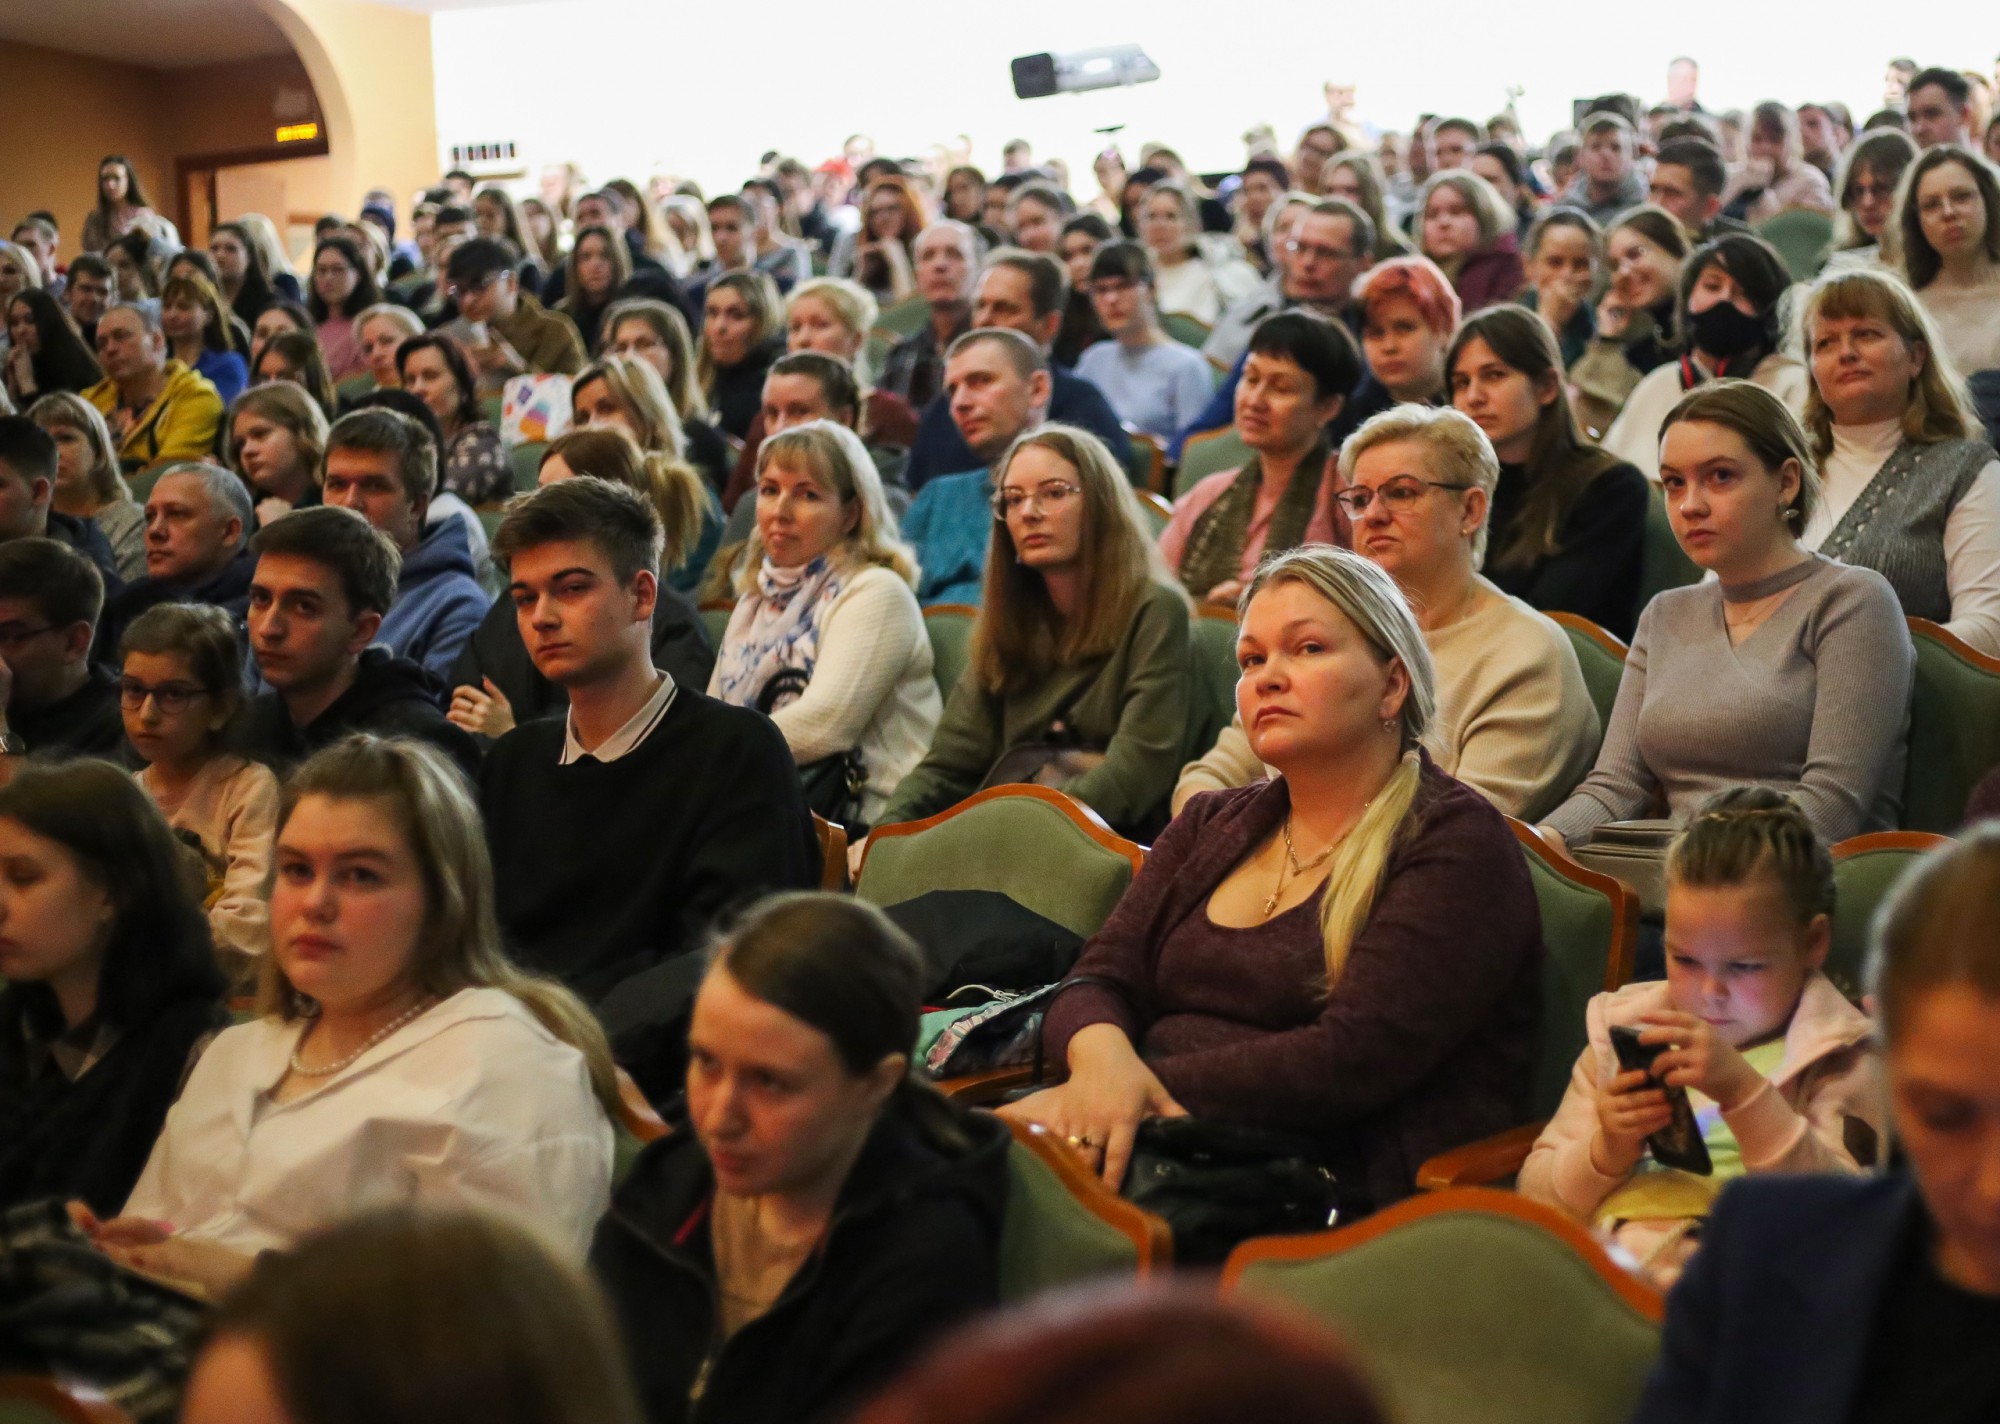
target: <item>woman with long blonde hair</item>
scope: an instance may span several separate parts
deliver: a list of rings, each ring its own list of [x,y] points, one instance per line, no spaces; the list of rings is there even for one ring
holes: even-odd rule
[[[819,419],[783,431],[765,440],[759,454],[754,525],[734,577],[737,600],[707,689],[712,697],[769,713],[794,752],[816,811],[855,830],[871,823],[899,782],[916,766],[931,743],[943,708],[933,676],[932,651],[914,591],[918,573],[914,552],[902,542],[872,459],[852,429]]]
[[[1151,541],[1131,486],[1097,438],[1075,427],[1048,424],[1020,437],[995,466],[994,525],[985,567],[983,601],[965,673],[952,690],[929,754],[901,783],[879,820],[884,824],[917,819],[947,808],[983,785],[1024,779],[1059,786],[1124,833],[1139,834],[1159,820],[1185,749],[1190,648],[1188,603]]]
[[[1315,545],[1276,556],[1263,565],[1240,605],[1237,706],[1254,751],[1276,773],[1270,780],[1195,797],[1156,841],[1144,867],[1048,1012],[1045,1045],[1069,1080],[1003,1111],[1048,1126],[1118,1185],[1143,1117],[1191,1115],[1310,1136],[1333,1151],[1344,1204],[1381,1208],[1413,1191],[1416,1166],[1432,1154],[1519,1121],[1533,1059],[1540,998],[1541,926],[1525,864],[1503,816],[1476,792],[1438,771],[1422,744],[1436,711],[1432,661],[1415,617],[1389,573],[1347,550]]]
[[[373,1205],[418,1204],[496,1208],[523,1217],[580,1256],[608,1199],[618,1087],[608,1044],[593,1015],[569,990],[514,966],[501,945],[493,875],[478,810],[460,772],[430,746],[357,734],[314,754],[286,785],[270,893],[272,949],[263,966],[253,1021],[225,1031],[201,1056],[120,1219],[90,1225],[94,1239],[127,1265],[221,1291],[247,1274],[258,1252],[292,1247],[311,1232]]]

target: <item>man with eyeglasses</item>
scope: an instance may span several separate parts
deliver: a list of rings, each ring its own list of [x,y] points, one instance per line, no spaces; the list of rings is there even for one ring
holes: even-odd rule
[[[1482,576],[1492,496],[1499,479],[1499,459],[1480,427],[1457,410],[1404,404],[1370,419],[1340,448],[1338,501],[1352,532],[1353,549],[1392,576],[1415,612],[1435,667],[1438,710],[1427,741],[1440,769],[1477,790],[1504,813],[1533,823],[1553,810],[1591,767],[1602,725],[1568,636],[1551,619]],[[1203,757],[1184,769],[1172,799],[1176,812],[1195,793],[1246,784],[1265,775],[1238,719]]]
[[[94,565],[79,552],[49,538],[26,538],[0,545],[0,705],[0,754],[115,757],[124,743],[116,680],[110,670],[92,667],[89,656],[105,587]]]
[[[121,635],[141,613],[164,602],[217,605],[241,626],[248,607],[250,581],[256,565],[246,546],[256,520],[248,488],[239,476],[205,461],[172,467],[156,482],[147,499],[145,511],[146,575],[106,602],[96,656],[100,662],[116,662]]]
[[[120,302],[105,313],[97,325],[97,353],[106,378],[81,393],[105,416],[122,470],[129,476],[172,462],[203,459],[214,450],[225,407],[216,387],[196,370],[171,355],[157,305]]]
[[[1351,296],[1356,279],[1373,265],[1377,235],[1373,221],[1360,208],[1344,199],[1332,198],[1317,203],[1293,227],[1290,236],[1276,242],[1274,256],[1278,268],[1272,283],[1224,311],[1202,349],[1214,365],[1229,367],[1229,373],[1208,405],[1179,435],[1170,451],[1176,459],[1190,436],[1230,426],[1234,417],[1235,393],[1255,329],[1269,315],[1300,307],[1343,322],[1359,338],[1360,313]],[[1352,392],[1346,392],[1348,410],[1358,409]]]
[[[980,603],[988,545],[995,516],[991,467],[1022,433],[1047,419],[1051,387],[1048,360],[1039,345],[1017,331],[995,328],[973,330],[954,342],[946,358],[946,391],[952,420],[981,467],[930,480],[914,500],[901,525],[904,538],[916,548],[922,573],[917,593],[922,604]]]
[[[581,336],[566,315],[546,310],[536,298],[520,290],[512,245],[495,238],[475,237],[456,247],[446,263],[446,284],[460,315],[442,329],[461,344],[475,368],[483,394],[497,394],[510,376],[553,372],[572,376],[582,369],[586,360]]]

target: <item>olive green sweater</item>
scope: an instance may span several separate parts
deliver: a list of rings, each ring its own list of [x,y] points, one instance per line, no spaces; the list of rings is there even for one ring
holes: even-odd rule
[[[1185,597],[1177,587],[1157,583],[1142,603],[1121,641],[1109,654],[1057,670],[1035,687],[1008,694],[989,693],[969,667],[949,695],[928,754],[897,786],[877,824],[890,824],[918,819],[946,809],[977,790],[995,761],[1009,748],[1046,739],[1051,721],[1061,713],[1081,745],[1105,750],[1105,761],[1064,788],[1121,832],[1144,825],[1170,794],[1183,755],[1188,729],[1188,685],[1191,668],[1189,614]]]

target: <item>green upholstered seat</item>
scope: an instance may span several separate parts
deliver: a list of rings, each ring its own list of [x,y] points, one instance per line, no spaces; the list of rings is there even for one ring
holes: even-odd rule
[[[1195,317],[1182,313],[1165,313],[1160,316],[1161,325],[1166,334],[1176,342],[1200,350],[1207,340],[1212,328]]]
[[[1793,208],[1778,213],[1757,225],[1757,232],[1778,252],[1795,282],[1811,281],[1821,270],[1834,235],[1833,219],[1825,213],[1811,209]]]
[[[1135,869],[1128,854],[1102,843],[1061,804],[1067,800],[1040,788],[1021,787],[987,793],[950,811],[936,824],[910,834],[878,835],[871,839],[856,894],[879,907],[895,905],[935,890],[993,890],[1088,939],[1101,926],[1131,881]]]
[[[1009,1149],[1009,1189],[999,1253],[1000,1299],[1013,1303],[1036,1293],[1095,1276],[1137,1274],[1141,1253],[1132,1239],[1081,1202],[1051,1166],[1018,1140]]]
[[[1138,501],[1145,524],[1146,531],[1152,540],[1157,541],[1171,519],[1171,505],[1162,497],[1142,498]]]
[[[1967,800],[1979,781],[2000,762],[2000,663],[1981,657],[1932,624],[1911,620],[1916,659],[1902,825],[1908,829],[1950,834],[1962,823]]]
[[[1704,572],[1686,554],[1674,537],[1660,487],[1656,484],[1651,487],[1644,538],[1641,601],[1641,608],[1659,592],[1698,583]]]
[[[513,472],[513,488],[518,493],[537,489],[540,467],[547,445],[541,442],[526,442],[511,447],[509,454]]]
[[[699,613],[712,645],[719,649],[733,610],[734,605],[728,601],[704,602],[700,605]]]
[[[1128,480],[1136,490],[1156,490],[1160,487],[1155,474],[1163,476],[1165,465],[1165,447],[1155,436],[1128,430],[1129,448],[1126,471]]]
[[[1658,1328],[1564,1240],[1524,1218],[1468,1210],[1420,1217],[1334,1255],[1313,1260],[1256,1262],[1243,1270],[1241,1291],[1295,1303],[1336,1328],[1381,1391],[1389,1416],[1405,1424],[1620,1424],[1630,1416],[1658,1350]]]
[[[1234,615],[1203,607],[1191,622],[1193,662],[1190,691],[1188,755],[1191,760],[1205,754],[1236,715],[1235,695],[1239,674],[1235,652],[1237,625]]]
[[[977,619],[977,609],[969,605],[943,604],[926,609],[924,615],[926,629],[932,646],[935,679],[942,695],[948,699],[964,671],[968,660],[970,638]]]
[[[1586,1044],[1585,1009],[1591,997],[1604,990],[1613,977],[1613,956],[1625,959],[1631,952],[1630,942],[1620,945],[1621,930],[1627,929],[1629,911],[1616,890],[1584,881],[1582,868],[1561,865],[1544,848],[1522,842],[1540,915],[1546,956],[1542,975],[1543,1013],[1540,1043],[1533,1072],[1531,1109],[1537,1118],[1551,1115],[1560,1102],[1576,1060]],[[1621,981],[1631,966],[1627,958],[1615,976]]]
[[[1610,634],[1582,619],[1569,614],[1556,620],[1566,633],[1578,658],[1589,695],[1599,715],[1601,726],[1608,727],[1624,671],[1624,655],[1608,646],[1606,640],[1616,641]]]
[[[1928,847],[1888,846],[1835,856],[1834,868],[1836,897],[1831,929],[1831,943],[1823,971],[1850,1001],[1861,1002],[1871,923],[1879,905],[1900,878],[1928,851]]]
[[[1174,495],[1176,499],[1207,475],[1238,468],[1250,458],[1250,451],[1231,426],[1190,440],[1183,446],[1181,462],[1174,479]]]

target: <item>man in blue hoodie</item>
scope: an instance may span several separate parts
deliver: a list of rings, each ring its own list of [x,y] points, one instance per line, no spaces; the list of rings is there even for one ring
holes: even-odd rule
[[[357,511],[396,545],[402,560],[394,602],[382,619],[376,641],[446,680],[463,646],[480,625],[492,601],[479,583],[463,521],[445,518],[427,529],[426,516],[438,482],[437,450],[428,432],[415,419],[382,407],[351,412],[332,426],[323,462],[323,503]]]

